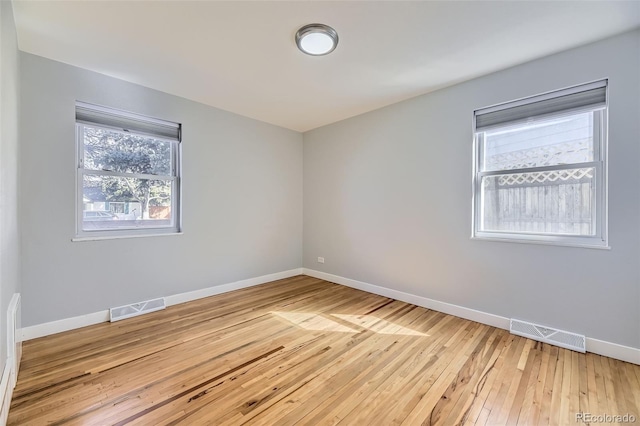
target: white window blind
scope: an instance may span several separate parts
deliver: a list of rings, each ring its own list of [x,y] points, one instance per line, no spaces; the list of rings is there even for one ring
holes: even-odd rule
[[[115,111],[111,109],[99,106],[81,102],[76,102],[76,122],[87,124],[97,124],[103,126],[125,131],[163,138],[176,141],[180,141],[181,135],[181,129],[179,124],[152,118],[128,112]]]
[[[476,130],[482,130],[507,124],[515,124],[519,122],[525,122],[537,118],[562,112],[564,113],[575,112],[586,109],[592,110],[606,107],[606,80],[596,82],[578,86],[551,93],[529,98],[475,111]]]
[[[181,229],[181,204],[180,200],[181,182],[180,154],[181,124],[81,102],[76,102],[77,159],[76,238],[117,238],[133,236],[179,233]]]
[[[525,242],[539,242],[586,247],[608,247],[607,234],[607,79],[480,109],[474,111],[474,171],[473,238]]]

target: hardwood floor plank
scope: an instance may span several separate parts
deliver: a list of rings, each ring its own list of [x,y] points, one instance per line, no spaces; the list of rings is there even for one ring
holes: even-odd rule
[[[578,406],[571,412],[575,415],[578,412],[587,412],[589,405],[589,385],[587,365],[587,356],[577,356],[578,366],[578,385],[576,389],[572,389],[572,392],[578,392]]]
[[[596,408],[598,407],[597,388],[597,383],[596,381],[599,374],[595,367],[594,362],[594,356],[591,354],[587,354],[585,357],[586,364],[586,368],[588,396],[588,400],[584,406],[581,405],[581,412],[587,412],[590,407]]]
[[[535,425],[540,424],[540,411],[541,411],[545,385],[549,369],[550,353],[550,349],[549,345],[538,342],[537,344],[537,348],[539,352],[540,360],[535,381],[531,381],[531,387],[533,391],[528,409],[519,417],[518,421],[523,424]]]
[[[544,345],[549,352],[549,362],[544,386],[538,418],[539,420],[539,424],[547,425],[551,423],[551,403],[553,396],[556,375],[561,374],[561,370],[558,370],[558,360],[559,348],[554,346]]]
[[[509,400],[515,397],[517,385],[522,376],[522,372],[517,369],[520,356],[528,340],[516,339],[509,349],[506,355],[505,362],[501,370],[501,380],[496,383],[492,392],[494,397],[488,400],[489,404],[484,406],[491,410],[491,414],[488,420],[488,424],[505,424],[509,412],[510,406],[507,405]]]
[[[612,359],[608,358],[609,365],[611,376],[612,383],[611,383],[614,394],[614,399],[616,403],[617,409],[613,414],[624,414],[629,412],[627,405],[627,399],[625,393],[622,388],[623,383],[622,379],[619,374],[618,365],[619,361]]]
[[[538,342],[532,341],[527,352],[526,350],[527,358],[526,362],[523,368],[523,374],[514,398],[507,420],[507,424],[517,424],[519,420],[528,418],[532,403],[541,360],[541,351],[538,350]],[[517,368],[520,369],[520,362]]]
[[[597,389],[596,389],[598,401],[598,413],[606,413],[611,412],[609,406],[606,386],[605,383],[606,380],[603,363],[602,361],[606,361],[606,359],[599,356],[593,355],[594,364],[595,366]]]
[[[482,375],[487,379],[479,382],[478,393],[466,415],[466,419],[465,424],[473,425],[474,424],[485,424],[490,413],[490,409],[484,406],[489,407],[488,398],[492,395],[492,391],[496,382],[501,376],[500,374],[505,356],[506,348],[512,344],[514,338],[505,332],[503,332],[502,340],[488,365]]]
[[[602,368],[606,393],[607,398],[606,398],[609,409],[604,413],[620,413],[619,406],[619,402],[616,397],[616,393],[614,387],[614,380],[610,365],[609,359],[602,357],[601,362]]]
[[[640,389],[640,378],[635,374],[640,372],[640,369],[636,369],[634,365],[630,363],[622,362],[621,364],[621,368],[624,368],[624,373],[620,373],[628,379],[628,386],[623,387],[626,389]],[[638,419],[640,419],[640,392],[627,392],[627,395],[631,398],[633,398],[633,402],[630,401],[629,405],[630,407],[630,414],[632,414]]]

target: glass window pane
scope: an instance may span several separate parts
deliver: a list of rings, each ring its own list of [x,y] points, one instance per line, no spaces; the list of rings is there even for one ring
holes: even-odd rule
[[[588,112],[562,117],[558,117],[548,120],[503,127],[485,132],[484,137],[484,156],[482,164],[484,171],[491,171],[578,163],[594,161],[593,118],[593,112]]]
[[[153,180],[122,177],[85,175],[83,179],[83,216],[82,229],[86,231],[96,230],[171,227],[174,223],[171,209],[172,181],[168,180]]]
[[[482,231],[500,231],[507,232],[590,236],[595,235],[595,168],[590,168],[573,169],[491,176],[483,177],[481,184],[481,221],[480,226]]]
[[[92,127],[85,124],[84,129],[84,168],[91,170],[103,170],[123,173],[146,174],[171,176],[171,142],[157,139],[147,136],[142,136],[118,131]]]

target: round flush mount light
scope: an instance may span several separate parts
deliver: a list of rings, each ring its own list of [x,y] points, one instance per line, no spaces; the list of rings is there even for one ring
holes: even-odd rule
[[[332,52],[336,47],[338,43],[338,35],[336,31],[329,26],[322,24],[315,23],[301,27],[297,32],[295,38],[298,48],[304,53],[314,56],[321,56]]]

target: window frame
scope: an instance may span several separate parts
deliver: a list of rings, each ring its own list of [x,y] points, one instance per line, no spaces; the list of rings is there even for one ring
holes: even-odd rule
[[[168,235],[182,235],[182,182],[181,169],[182,149],[181,136],[176,140],[157,135],[130,130],[108,125],[80,120],[75,120],[76,158],[75,236],[72,241],[94,240]],[[83,230],[84,190],[83,182],[86,175],[103,176],[112,176],[156,180],[171,181],[171,213],[172,219],[170,224],[154,226],[142,225],[107,229]],[[171,161],[171,175],[138,174],[100,170],[84,169],[84,157],[85,151],[84,130],[85,126],[93,128],[151,138],[170,143]],[[132,117],[138,120],[144,120],[150,123],[169,123],[164,121],[141,116],[136,114],[96,106],[96,110],[104,110],[113,115],[118,115],[124,117]],[[179,134],[181,133],[180,125],[176,123]]]
[[[509,122],[477,130],[476,121],[477,111],[506,109],[535,102],[541,99],[552,99],[559,96],[558,93],[577,87],[586,86],[590,83],[559,90],[479,109],[474,112],[472,121],[473,143],[472,196],[472,239],[504,242],[527,243],[602,249],[610,249],[608,239],[608,113],[609,93],[608,81],[604,78],[606,98],[604,108],[588,107],[537,115],[526,122],[544,121],[591,111],[593,118],[593,160],[589,162],[560,164],[551,166],[544,166],[488,171],[483,170],[484,131],[509,126]],[[593,168],[595,193],[592,201],[595,218],[595,235],[583,235],[533,232],[512,232],[481,229],[483,209],[482,202],[482,177],[560,170],[574,169]]]

